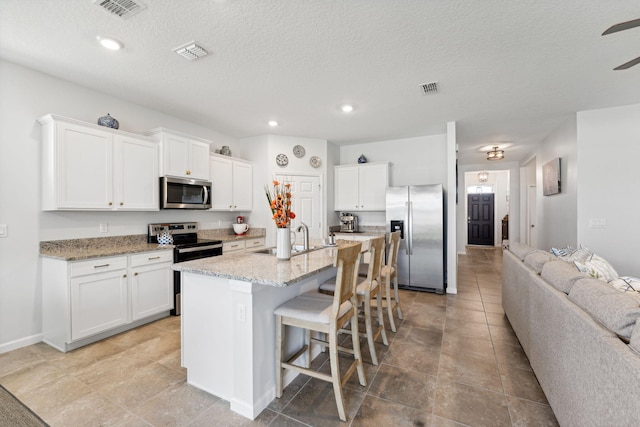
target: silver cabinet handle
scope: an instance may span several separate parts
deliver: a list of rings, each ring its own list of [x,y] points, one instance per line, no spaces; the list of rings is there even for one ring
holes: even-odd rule
[[[157,256],[153,257],[149,257],[148,260],[151,260],[160,259],[160,256]]]
[[[111,265],[109,264],[105,264],[101,265],[98,265],[94,266],[94,269],[101,268],[109,267]]]

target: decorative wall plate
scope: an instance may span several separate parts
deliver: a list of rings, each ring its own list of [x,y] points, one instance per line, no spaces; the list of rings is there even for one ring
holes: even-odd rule
[[[305,153],[305,151],[304,147],[300,145],[297,145],[293,147],[293,153],[296,157],[300,158],[304,157]]]
[[[284,154],[281,153],[276,156],[276,161],[277,165],[283,167],[287,166],[288,162],[288,157]]]
[[[309,162],[312,167],[317,168],[321,166],[321,160],[320,158],[316,156],[312,156]]]

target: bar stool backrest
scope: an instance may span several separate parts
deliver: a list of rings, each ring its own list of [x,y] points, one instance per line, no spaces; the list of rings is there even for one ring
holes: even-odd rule
[[[369,267],[367,275],[367,278],[372,284],[375,279],[379,283],[380,268],[381,269],[384,258],[385,240],[385,235],[370,239],[370,258]]]
[[[337,319],[341,304],[349,300],[354,296],[355,290],[357,284],[358,272],[360,261],[360,256],[362,244],[360,242],[339,247],[334,264],[337,268],[336,283],[333,304],[333,314],[332,319]]]

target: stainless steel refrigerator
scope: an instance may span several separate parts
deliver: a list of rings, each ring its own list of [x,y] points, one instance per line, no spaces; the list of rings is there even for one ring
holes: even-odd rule
[[[444,192],[441,184],[428,185],[393,187],[388,187],[386,194],[386,220],[388,232],[401,230],[401,242],[398,255],[398,277],[399,287],[403,288],[433,292],[440,294],[444,293],[446,286],[445,253],[445,227]]]

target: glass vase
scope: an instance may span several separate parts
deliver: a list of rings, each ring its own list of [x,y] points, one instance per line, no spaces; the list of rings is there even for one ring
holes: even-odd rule
[[[291,241],[290,230],[288,226],[286,227],[276,229],[276,258],[279,260],[289,260],[291,257]]]

